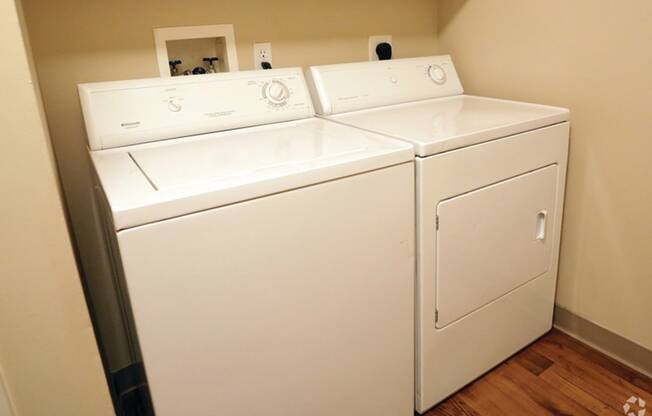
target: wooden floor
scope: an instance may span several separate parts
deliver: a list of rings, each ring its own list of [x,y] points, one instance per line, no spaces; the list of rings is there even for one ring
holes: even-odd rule
[[[621,416],[625,414],[623,406],[631,396],[641,397],[647,406],[646,415],[652,416],[652,379],[633,370],[557,330],[554,330],[484,376],[425,414],[432,416],[453,415],[457,416],[530,415],[600,415]],[[638,416],[638,401],[630,410]]]

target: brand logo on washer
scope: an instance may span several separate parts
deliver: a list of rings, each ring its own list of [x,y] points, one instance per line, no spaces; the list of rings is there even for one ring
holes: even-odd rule
[[[134,128],[139,127],[141,123],[138,121],[134,122],[127,122],[121,123],[121,127],[126,128]]]
[[[646,416],[646,403],[641,397],[631,396],[626,402],[623,406],[624,414],[628,416]]]

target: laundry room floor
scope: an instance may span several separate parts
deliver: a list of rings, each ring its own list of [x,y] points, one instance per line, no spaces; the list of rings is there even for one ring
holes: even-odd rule
[[[547,415],[628,415],[639,416],[647,414],[652,414],[652,379],[614,360],[558,330],[554,329],[546,335],[427,413],[428,416]]]

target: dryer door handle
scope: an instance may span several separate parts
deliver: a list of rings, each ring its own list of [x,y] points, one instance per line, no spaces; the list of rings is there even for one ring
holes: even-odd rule
[[[537,213],[536,220],[536,240],[540,241],[544,241],[546,236],[547,210],[542,210]]]

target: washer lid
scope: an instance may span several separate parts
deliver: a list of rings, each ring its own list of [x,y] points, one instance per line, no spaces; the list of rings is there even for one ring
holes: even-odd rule
[[[426,156],[475,144],[566,121],[569,119],[569,110],[562,108],[474,96],[461,95],[448,97],[334,115],[327,118],[352,126],[383,134],[413,143],[417,156]]]
[[[410,161],[414,158],[411,145],[379,135],[319,119],[289,122],[100,151],[90,151],[99,178],[112,210],[116,229],[123,229],[301,187]]]

